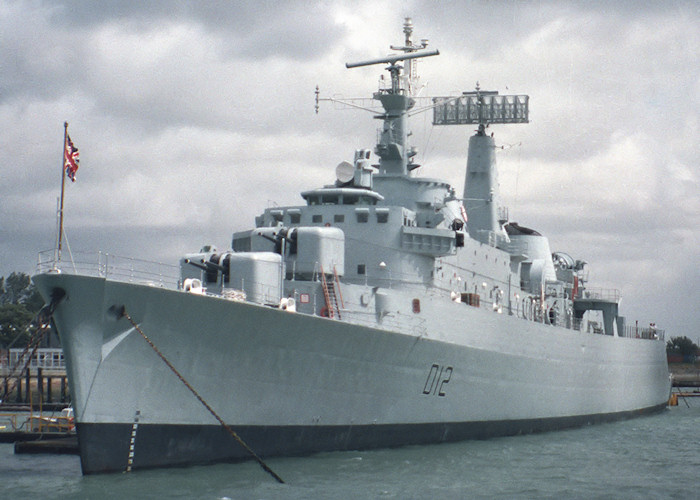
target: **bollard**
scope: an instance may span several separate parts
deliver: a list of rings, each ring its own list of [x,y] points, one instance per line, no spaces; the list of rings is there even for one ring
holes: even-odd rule
[[[61,403],[65,403],[66,401],[66,377],[61,377],[60,395],[60,399]]]
[[[39,398],[40,402],[43,398],[44,393],[43,382],[43,372],[41,367],[37,367],[37,376],[36,374],[37,381],[37,391]]]
[[[47,385],[46,396],[46,402],[48,403],[52,403],[52,377],[47,375],[46,380]]]
[[[22,394],[21,396],[22,390],[22,380],[21,376],[18,376],[17,379],[16,389],[15,398],[15,402],[17,403],[21,403],[22,401]]]
[[[31,390],[30,389],[30,382],[31,384],[30,375],[30,371],[28,367],[25,376],[25,398],[24,402],[27,403],[31,404],[30,397]]]

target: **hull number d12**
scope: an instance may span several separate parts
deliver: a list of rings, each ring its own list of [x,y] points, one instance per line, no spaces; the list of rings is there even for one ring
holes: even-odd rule
[[[425,395],[436,395],[442,397],[446,395],[446,386],[450,381],[453,371],[453,366],[442,366],[434,363],[430,368],[422,393]]]

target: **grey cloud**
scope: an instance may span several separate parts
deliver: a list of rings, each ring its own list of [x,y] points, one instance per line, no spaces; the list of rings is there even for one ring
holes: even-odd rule
[[[62,1],[52,9],[52,22],[73,24],[82,29],[92,29],[108,23],[131,23],[138,29],[148,30],[160,25],[174,23],[197,24],[206,32],[232,38],[223,49],[232,56],[248,58],[286,57],[296,60],[316,57],[327,49],[334,40],[342,36],[342,27],[336,26],[330,17],[331,2],[285,1],[281,2],[269,0],[255,1],[217,1],[195,2],[184,0],[156,0],[145,2],[125,2],[121,0],[101,0],[98,4],[88,0]]]
[[[682,276],[694,268],[664,254],[682,255],[685,261],[698,262],[698,243],[686,229],[698,227],[697,100],[688,89],[699,89],[697,44],[700,22],[699,7],[692,2],[446,2],[360,3],[336,25],[339,2],[287,2],[278,7],[276,2],[6,2],[0,9],[0,123],[4,130],[0,143],[14,164],[0,177],[0,275],[32,270],[37,250],[53,246],[63,119],[83,157],[77,184],[68,186],[67,230],[73,250],[106,250],[119,254],[169,262],[207,242],[228,247],[231,231],[252,225],[253,216],[270,204],[300,204],[298,191],[331,181],[335,164],[352,158],[353,149],[374,145],[376,121],[369,114],[323,106],[318,116],[313,113],[313,88],[318,82],[325,97],[339,92],[351,98],[371,95],[382,67],[350,71],[344,68],[345,57],[370,57],[389,51],[381,39],[400,44],[402,15],[413,15],[416,38],[426,37],[443,53],[420,67],[430,95],[471,89],[477,80],[490,89],[531,94],[531,124],[493,127],[498,144],[521,144],[499,154],[501,177],[513,218],[550,236],[554,247],[590,261],[595,277],[639,290],[627,297],[644,302],[631,312],[651,311],[656,296],[676,297],[681,293],[658,276]],[[421,176],[448,178],[461,192],[470,127],[437,130],[416,116],[413,125],[415,144],[425,153]],[[672,307],[668,298],[668,309],[655,318],[659,323],[697,325],[699,319]],[[374,12],[368,22],[387,32],[357,39],[359,17]],[[698,296],[697,279],[681,294]],[[656,295],[644,291],[652,284],[659,289]]]

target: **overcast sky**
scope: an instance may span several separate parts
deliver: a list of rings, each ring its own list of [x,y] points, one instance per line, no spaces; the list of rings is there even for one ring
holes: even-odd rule
[[[0,142],[5,158],[0,179],[0,276],[16,271],[33,273],[38,252],[55,246],[64,120],[82,158],[76,182],[65,186],[65,228],[72,251],[101,251],[175,264],[180,255],[209,243],[228,249],[232,232],[254,226],[253,217],[269,206],[302,204],[299,192],[334,181],[334,166],[352,158],[354,149],[374,147],[377,122],[367,113],[322,105],[319,115],[314,114],[314,87],[319,84],[322,96],[369,97],[376,88],[382,66],[346,70],[344,63],[388,55],[390,45],[403,43],[403,17],[413,17],[415,41],[426,37],[442,54],[419,63],[424,95],[448,95],[473,89],[477,80],[483,89],[530,95],[531,124],[491,126],[498,145],[499,179],[511,219],[548,235],[552,248],[589,262],[591,286],[621,289],[627,323],[656,324],[671,336],[686,335],[700,343],[700,191],[699,187],[700,3],[693,1],[638,2],[494,1],[246,1],[21,1],[5,0],[0,5]],[[462,192],[470,126],[431,127],[429,114],[414,117],[412,142],[420,149],[418,175],[446,179]]]

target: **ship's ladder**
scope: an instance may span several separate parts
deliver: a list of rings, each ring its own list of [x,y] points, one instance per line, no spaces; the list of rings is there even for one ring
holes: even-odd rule
[[[333,268],[333,281],[327,281],[322,265],[320,269],[322,287],[325,301],[327,314],[329,318],[336,318],[341,319],[341,308],[344,308],[342,293],[340,287],[340,282],[335,265]]]

